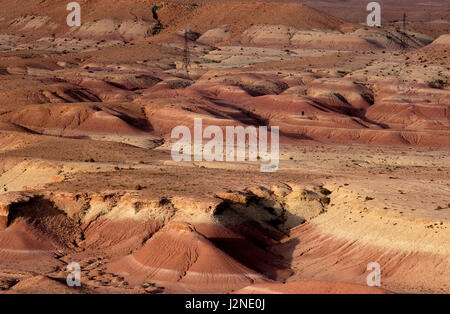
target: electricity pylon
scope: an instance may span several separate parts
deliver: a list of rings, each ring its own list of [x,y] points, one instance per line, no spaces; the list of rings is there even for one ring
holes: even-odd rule
[[[188,35],[188,31],[189,30],[185,29],[184,38],[184,43],[183,62],[183,69],[185,70],[187,78],[189,79],[189,71],[191,63],[190,60],[189,41]]]

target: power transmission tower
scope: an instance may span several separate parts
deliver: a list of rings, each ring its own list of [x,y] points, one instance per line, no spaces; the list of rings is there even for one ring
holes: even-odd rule
[[[406,35],[406,20],[407,16],[405,12],[403,15],[403,31]]]
[[[408,39],[408,35],[406,33],[406,20],[407,16],[405,12],[403,14],[403,22],[402,29],[403,27],[401,34],[402,39],[401,42],[401,48],[403,52],[404,53],[407,47],[407,43],[406,43]]]
[[[184,38],[184,43],[183,62],[183,69],[185,70],[187,78],[189,79],[189,69],[191,64],[190,59],[189,42],[188,31],[189,30],[185,29]]]

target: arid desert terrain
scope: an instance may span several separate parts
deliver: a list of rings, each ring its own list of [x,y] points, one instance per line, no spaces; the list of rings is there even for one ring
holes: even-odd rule
[[[22,1],[0,0],[0,253],[0,293],[442,293],[450,293],[450,3],[445,0],[381,0],[382,27],[368,27],[365,1],[210,1],[80,0],[81,26],[68,27],[66,0]],[[182,124],[193,130],[194,118],[201,118],[204,126],[279,127],[280,159],[277,172],[260,172],[261,161],[173,161],[171,131]],[[81,286],[67,286],[68,264],[77,263],[81,266]],[[368,286],[369,262],[381,265],[381,286]]]

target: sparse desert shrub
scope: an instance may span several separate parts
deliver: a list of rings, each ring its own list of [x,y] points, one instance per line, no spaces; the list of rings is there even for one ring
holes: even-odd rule
[[[331,194],[332,192],[329,190],[323,187],[320,187],[320,193],[327,196]]]
[[[449,82],[441,79],[439,79],[429,82],[428,83],[429,87],[437,89],[443,89],[449,85]]]
[[[331,200],[329,197],[322,197],[320,200],[323,205],[329,205]]]
[[[160,200],[159,204],[161,205],[159,206],[163,206],[166,205],[170,203],[170,200],[168,198],[164,197],[163,196]]]

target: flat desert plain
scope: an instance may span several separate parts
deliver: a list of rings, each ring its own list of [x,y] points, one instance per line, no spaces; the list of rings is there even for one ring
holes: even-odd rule
[[[450,7],[448,1],[381,1],[382,26],[369,27],[366,23],[368,12],[361,1],[278,2],[214,1],[80,0],[81,26],[67,26],[66,0],[21,1],[0,0],[0,263],[0,293],[450,293]],[[261,173],[262,160],[224,161],[189,160],[175,161],[172,156],[174,127],[185,126],[194,132],[194,119],[202,119],[203,127],[214,126],[224,130],[229,126],[279,127],[279,169]],[[70,265],[80,265],[80,287],[66,284],[73,274]],[[373,286],[372,266],[379,265],[379,282]]]

